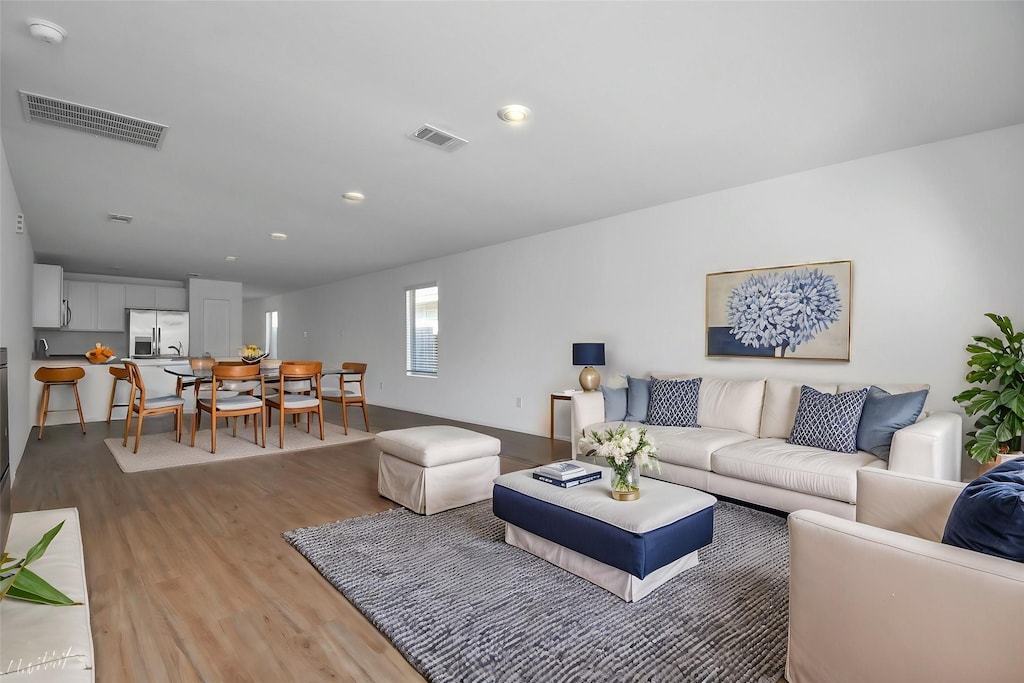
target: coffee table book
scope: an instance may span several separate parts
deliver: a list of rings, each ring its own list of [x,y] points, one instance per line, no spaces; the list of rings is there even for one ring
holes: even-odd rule
[[[602,478],[602,471],[590,472],[581,476],[566,480],[554,479],[536,471],[531,474],[537,480],[564,488],[568,488],[598,480]]]
[[[537,469],[539,473],[552,479],[567,480],[574,479],[587,474],[587,470],[576,463],[571,461],[564,461],[547,464],[542,466]]]

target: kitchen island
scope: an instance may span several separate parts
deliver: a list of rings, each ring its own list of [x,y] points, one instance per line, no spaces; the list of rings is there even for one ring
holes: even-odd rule
[[[39,367],[84,367],[85,375],[78,383],[78,388],[85,422],[105,422],[108,408],[113,377],[108,373],[111,365],[123,367],[122,359],[100,364],[90,363],[83,355],[80,359],[70,358],[50,358],[31,361],[31,377]],[[186,357],[174,358],[133,359],[140,367],[148,396],[174,394],[176,386],[176,377],[164,371],[165,367],[174,364],[188,364]],[[55,387],[51,390],[47,425],[78,423],[73,393],[69,387]],[[34,426],[38,426],[38,415],[43,387],[42,383],[33,379],[29,386],[29,404]],[[118,382],[114,403],[127,404],[130,388],[127,382]],[[126,406],[114,408],[112,419],[123,420],[126,415]],[[186,391],[183,395],[186,399],[185,412],[190,413],[194,408],[191,393]]]

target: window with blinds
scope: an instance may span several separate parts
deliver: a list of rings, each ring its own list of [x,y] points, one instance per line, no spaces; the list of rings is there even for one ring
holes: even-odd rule
[[[437,376],[438,370],[438,285],[434,284],[407,288],[406,293],[406,341],[407,359],[406,368],[407,374],[414,375]]]

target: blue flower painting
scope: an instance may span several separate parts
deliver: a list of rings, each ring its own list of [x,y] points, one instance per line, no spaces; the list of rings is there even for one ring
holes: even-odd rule
[[[849,360],[849,315],[850,261],[835,263],[767,269],[734,273],[721,273],[708,275],[708,355],[724,355],[819,358]]]

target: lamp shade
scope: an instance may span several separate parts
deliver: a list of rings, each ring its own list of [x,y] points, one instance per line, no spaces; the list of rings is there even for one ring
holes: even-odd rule
[[[604,343],[573,343],[572,348],[573,365],[581,366],[591,366],[596,365],[603,366],[605,363],[605,347]]]

